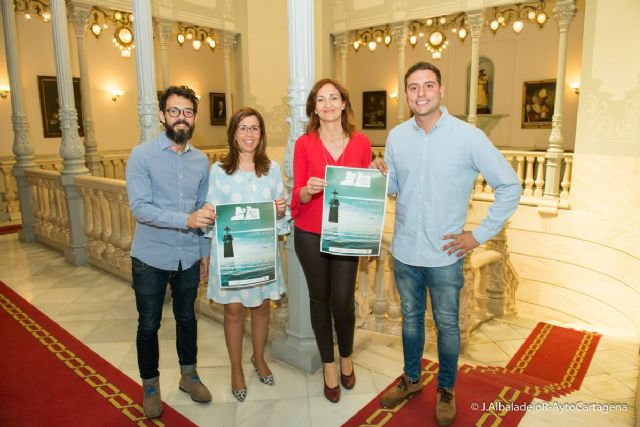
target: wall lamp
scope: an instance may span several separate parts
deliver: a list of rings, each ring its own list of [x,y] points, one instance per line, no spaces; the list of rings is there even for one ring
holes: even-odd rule
[[[7,98],[8,95],[10,91],[10,87],[7,85],[2,85],[4,86],[0,86],[0,97],[4,99]]]
[[[117,100],[120,96],[124,94],[124,91],[120,90],[112,90],[111,93],[112,97],[111,98],[113,102],[117,101]]]
[[[574,90],[575,94],[578,95],[580,94],[580,83],[575,81],[574,81],[569,84],[570,88]]]

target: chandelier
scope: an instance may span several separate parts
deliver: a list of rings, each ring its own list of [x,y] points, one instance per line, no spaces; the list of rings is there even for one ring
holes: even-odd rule
[[[428,18],[423,21],[414,21],[410,24],[408,40],[412,47],[415,47],[421,38],[426,38],[425,47],[432,54],[432,58],[437,59],[441,58],[442,53],[447,47],[449,43],[446,33],[449,28],[460,40],[464,41],[468,33],[466,26],[466,20],[464,12],[456,15],[443,16]]]
[[[377,47],[378,43],[384,43],[388,47],[392,41],[392,37],[390,31],[390,27],[387,26],[382,28],[371,28],[361,31],[356,31],[354,35],[354,40],[352,45],[356,52],[358,51],[360,47],[366,45],[370,51],[374,51]]]
[[[197,26],[186,26],[182,23],[178,23],[178,32],[176,37],[178,44],[182,47],[186,41],[191,41],[192,46],[197,52],[201,48],[203,44],[207,44],[213,52],[217,45],[216,36],[213,30]]]
[[[109,29],[109,23],[115,27],[113,39],[112,40],[114,44],[121,52],[122,57],[131,57],[131,50],[135,48],[132,26],[134,18],[131,13],[120,11],[110,11],[94,6],[91,11],[91,16],[90,31],[97,39],[102,35],[103,31]]]
[[[48,22],[51,18],[50,9],[49,4],[43,1],[39,0],[14,0],[13,4],[16,12],[23,12],[26,19],[30,19],[34,15],[42,19],[43,21]]]
[[[488,24],[491,31],[495,34],[501,27],[505,27],[510,23],[513,31],[518,35],[524,27],[524,22],[529,21],[538,24],[541,29],[549,18],[545,10],[546,5],[544,0],[535,3],[523,4],[515,4],[513,7],[501,9],[496,6],[493,10],[493,14]]]

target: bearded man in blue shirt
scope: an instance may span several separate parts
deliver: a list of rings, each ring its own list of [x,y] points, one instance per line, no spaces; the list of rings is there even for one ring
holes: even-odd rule
[[[389,176],[388,194],[397,194],[395,224],[392,246],[394,276],[401,301],[404,372],[395,386],[382,395],[381,406],[391,408],[421,391],[420,372],[425,339],[424,328],[427,288],[430,295],[438,339],[439,372],[436,405],[436,423],[444,427],[454,422],[456,415],[454,391],[460,345],[459,310],[459,295],[464,283],[463,270],[463,256],[498,233],[517,208],[522,189],[513,169],[481,130],[450,115],[441,102],[444,92],[439,69],[428,62],[418,62],[405,73],[405,91],[407,102],[413,114],[412,118],[394,128],[388,135],[384,158],[374,160],[370,166]],[[495,200],[481,224],[472,231],[463,231],[470,197],[476,177],[480,172],[495,191]]]
[[[198,102],[195,92],[186,86],[171,86],[164,91],[159,100],[159,118],[166,131],[150,142],[138,145],[132,152],[127,163],[126,178],[130,209],[136,220],[136,228],[131,250],[133,287],[139,316],[136,342],[139,368],[144,391],[143,406],[146,417],[153,418],[160,416],[163,410],[159,386],[159,355],[158,336],[167,282],[171,288],[176,328],[176,345],[181,371],[180,389],[189,394],[194,401],[211,402],[211,394],[201,381],[196,371],[197,341],[197,326],[194,307],[199,281],[208,277],[209,243],[199,229],[213,223],[216,214],[205,202],[208,189],[209,165],[207,156],[189,144],[195,127]]]

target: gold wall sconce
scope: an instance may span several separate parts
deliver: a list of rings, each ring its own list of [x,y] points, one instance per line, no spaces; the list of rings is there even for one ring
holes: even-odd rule
[[[4,86],[0,86],[0,97],[4,99],[7,98],[8,95],[10,91],[10,86],[6,85],[2,85]]]
[[[571,89],[573,89],[575,94],[578,95],[580,94],[580,83],[576,81],[574,81],[569,84],[569,85]]]
[[[112,101],[116,102],[118,98],[124,94],[124,91],[115,89],[111,91],[111,97]]]

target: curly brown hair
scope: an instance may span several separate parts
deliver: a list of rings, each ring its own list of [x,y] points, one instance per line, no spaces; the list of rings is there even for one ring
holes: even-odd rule
[[[271,162],[266,153],[267,136],[263,118],[261,114],[255,109],[248,107],[243,107],[234,113],[230,120],[227,135],[229,151],[221,158],[220,162],[221,168],[225,171],[227,175],[232,175],[239,167],[239,161],[240,151],[235,140],[235,135],[240,121],[247,117],[254,116],[258,119],[260,127],[260,140],[254,153],[254,157],[255,173],[257,177],[267,175],[270,169]]]
[[[341,114],[341,122],[344,133],[351,137],[355,130],[355,126],[353,118],[353,114],[348,91],[336,80],[328,78],[324,78],[315,83],[309,93],[306,104],[306,113],[309,120],[306,127],[306,133],[317,132],[320,126],[320,121],[318,115],[315,113],[317,93],[324,85],[329,84],[333,85],[337,90],[345,103],[345,107]]]

